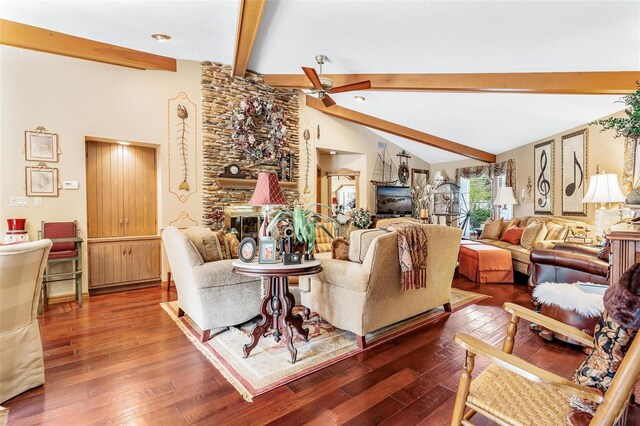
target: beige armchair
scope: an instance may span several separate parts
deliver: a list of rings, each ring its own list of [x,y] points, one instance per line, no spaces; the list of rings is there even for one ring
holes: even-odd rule
[[[52,244],[50,240],[45,239],[33,242],[0,246],[0,403],[5,401],[29,389],[43,384],[45,380],[42,343],[38,321],[36,317],[41,290],[43,273]]]
[[[322,259],[323,271],[313,278],[300,278],[301,303],[309,309],[317,313],[334,326],[355,333],[360,347],[366,347],[366,334],[440,306],[450,311],[451,286],[455,268],[461,235],[460,229],[437,225],[422,225],[426,231],[428,239],[427,276],[427,288],[417,290],[403,291],[400,282],[400,267],[398,253],[397,233],[379,229],[359,230],[352,232],[350,237],[349,260]]]
[[[162,231],[162,238],[178,294],[179,316],[186,314],[193,320],[202,331],[201,341],[207,341],[210,337],[211,329],[240,324],[258,315],[260,311],[261,293],[261,279],[232,273],[232,259],[205,262],[197,249],[184,233],[171,225]]]

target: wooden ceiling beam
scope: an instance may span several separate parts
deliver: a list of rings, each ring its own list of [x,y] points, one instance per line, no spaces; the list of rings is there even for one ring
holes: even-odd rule
[[[157,55],[78,37],[16,22],[0,19],[0,44],[9,46],[93,61],[137,69],[152,70],[177,71],[176,59]]]
[[[610,72],[553,72],[531,73],[475,73],[453,74],[326,74],[322,76],[332,80],[335,86],[339,86],[357,81],[371,80],[371,90],[386,91],[412,91],[445,92],[547,94],[574,94],[578,95],[609,94],[627,94],[636,91],[636,81],[640,80],[640,71],[614,71]],[[268,74],[264,76],[265,84],[273,87],[288,88],[309,88],[310,84],[303,74]]]
[[[474,159],[489,163],[496,163],[496,155],[464,145],[459,143],[426,133],[375,117],[368,115],[336,105],[329,107],[325,107],[319,99],[306,95],[306,106],[312,108],[334,117],[396,135],[402,137],[433,147]]]
[[[232,75],[236,77],[244,77],[248,65],[252,50],[259,28],[264,8],[266,4],[266,0],[240,0],[239,5],[239,13],[236,38],[236,42],[234,54],[234,61],[232,65]]]

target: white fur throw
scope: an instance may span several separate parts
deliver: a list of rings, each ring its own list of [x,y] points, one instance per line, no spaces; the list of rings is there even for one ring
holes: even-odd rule
[[[590,317],[600,317],[604,311],[603,300],[603,295],[585,292],[581,289],[580,284],[588,284],[580,282],[573,284],[552,283],[548,282],[538,285],[534,290],[533,295],[541,304],[556,306],[563,309],[574,311],[583,316]]]

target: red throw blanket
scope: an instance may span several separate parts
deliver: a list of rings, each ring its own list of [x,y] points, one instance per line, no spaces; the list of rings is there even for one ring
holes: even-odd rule
[[[403,291],[415,289],[426,288],[427,236],[422,226],[418,224],[408,223],[397,223],[380,228],[388,231],[397,232],[398,236],[398,248],[399,260],[401,268],[401,283]]]

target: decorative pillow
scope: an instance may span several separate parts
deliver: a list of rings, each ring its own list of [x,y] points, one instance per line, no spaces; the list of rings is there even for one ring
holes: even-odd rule
[[[501,217],[500,219],[486,223],[481,234],[480,239],[492,239],[496,240],[500,239],[500,235],[502,230],[503,224],[503,220]]]
[[[547,222],[546,224],[547,232],[545,240],[564,240],[566,236],[568,231],[568,226],[559,224],[552,222]]]
[[[389,232],[381,229],[366,229],[364,230],[358,230],[354,231],[350,234],[349,255],[349,261],[356,262],[362,263],[368,251],[369,247],[374,239]]]
[[[237,259],[238,258],[238,254],[239,242],[235,234],[230,233],[226,233],[225,238],[229,246],[231,258],[233,259]]]
[[[220,230],[214,233],[219,242],[222,254],[223,259],[231,259],[231,252],[229,243],[226,238],[225,236],[225,232],[222,230]]]
[[[611,245],[608,240],[604,240],[603,244],[597,256],[600,259],[608,262],[611,251]]]
[[[636,331],[625,328],[617,322],[605,311],[596,326],[594,332],[594,348],[591,354],[583,361],[574,374],[574,381],[580,385],[595,388],[605,393],[608,389],[622,361],[634,338]],[[599,404],[573,396],[570,401],[570,407],[593,415]]]
[[[537,242],[544,240],[546,235],[547,231],[545,224],[541,222],[532,223],[524,228],[520,243],[522,247],[530,250],[534,247]]]
[[[503,235],[500,240],[501,241],[507,242],[513,245],[520,245],[521,238],[525,228],[516,227],[512,227],[508,229]]]
[[[183,230],[183,232],[194,245],[200,254],[204,262],[218,261],[223,259],[223,255],[219,241],[215,233],[208,228],[195,226]]]
[[[515,227],[519,226],[515,223],[520,221],[516,219],[511,219],[511,220],[507,222],[503,222],[503,225],[501,231],[500,238],[502,238],[508,229],[513,228],[511,227]]]
[[[332,248],[332,259],[343,260],[349,260],[349,241],[342,237],[338,237],[333,240],[331,244]]]

